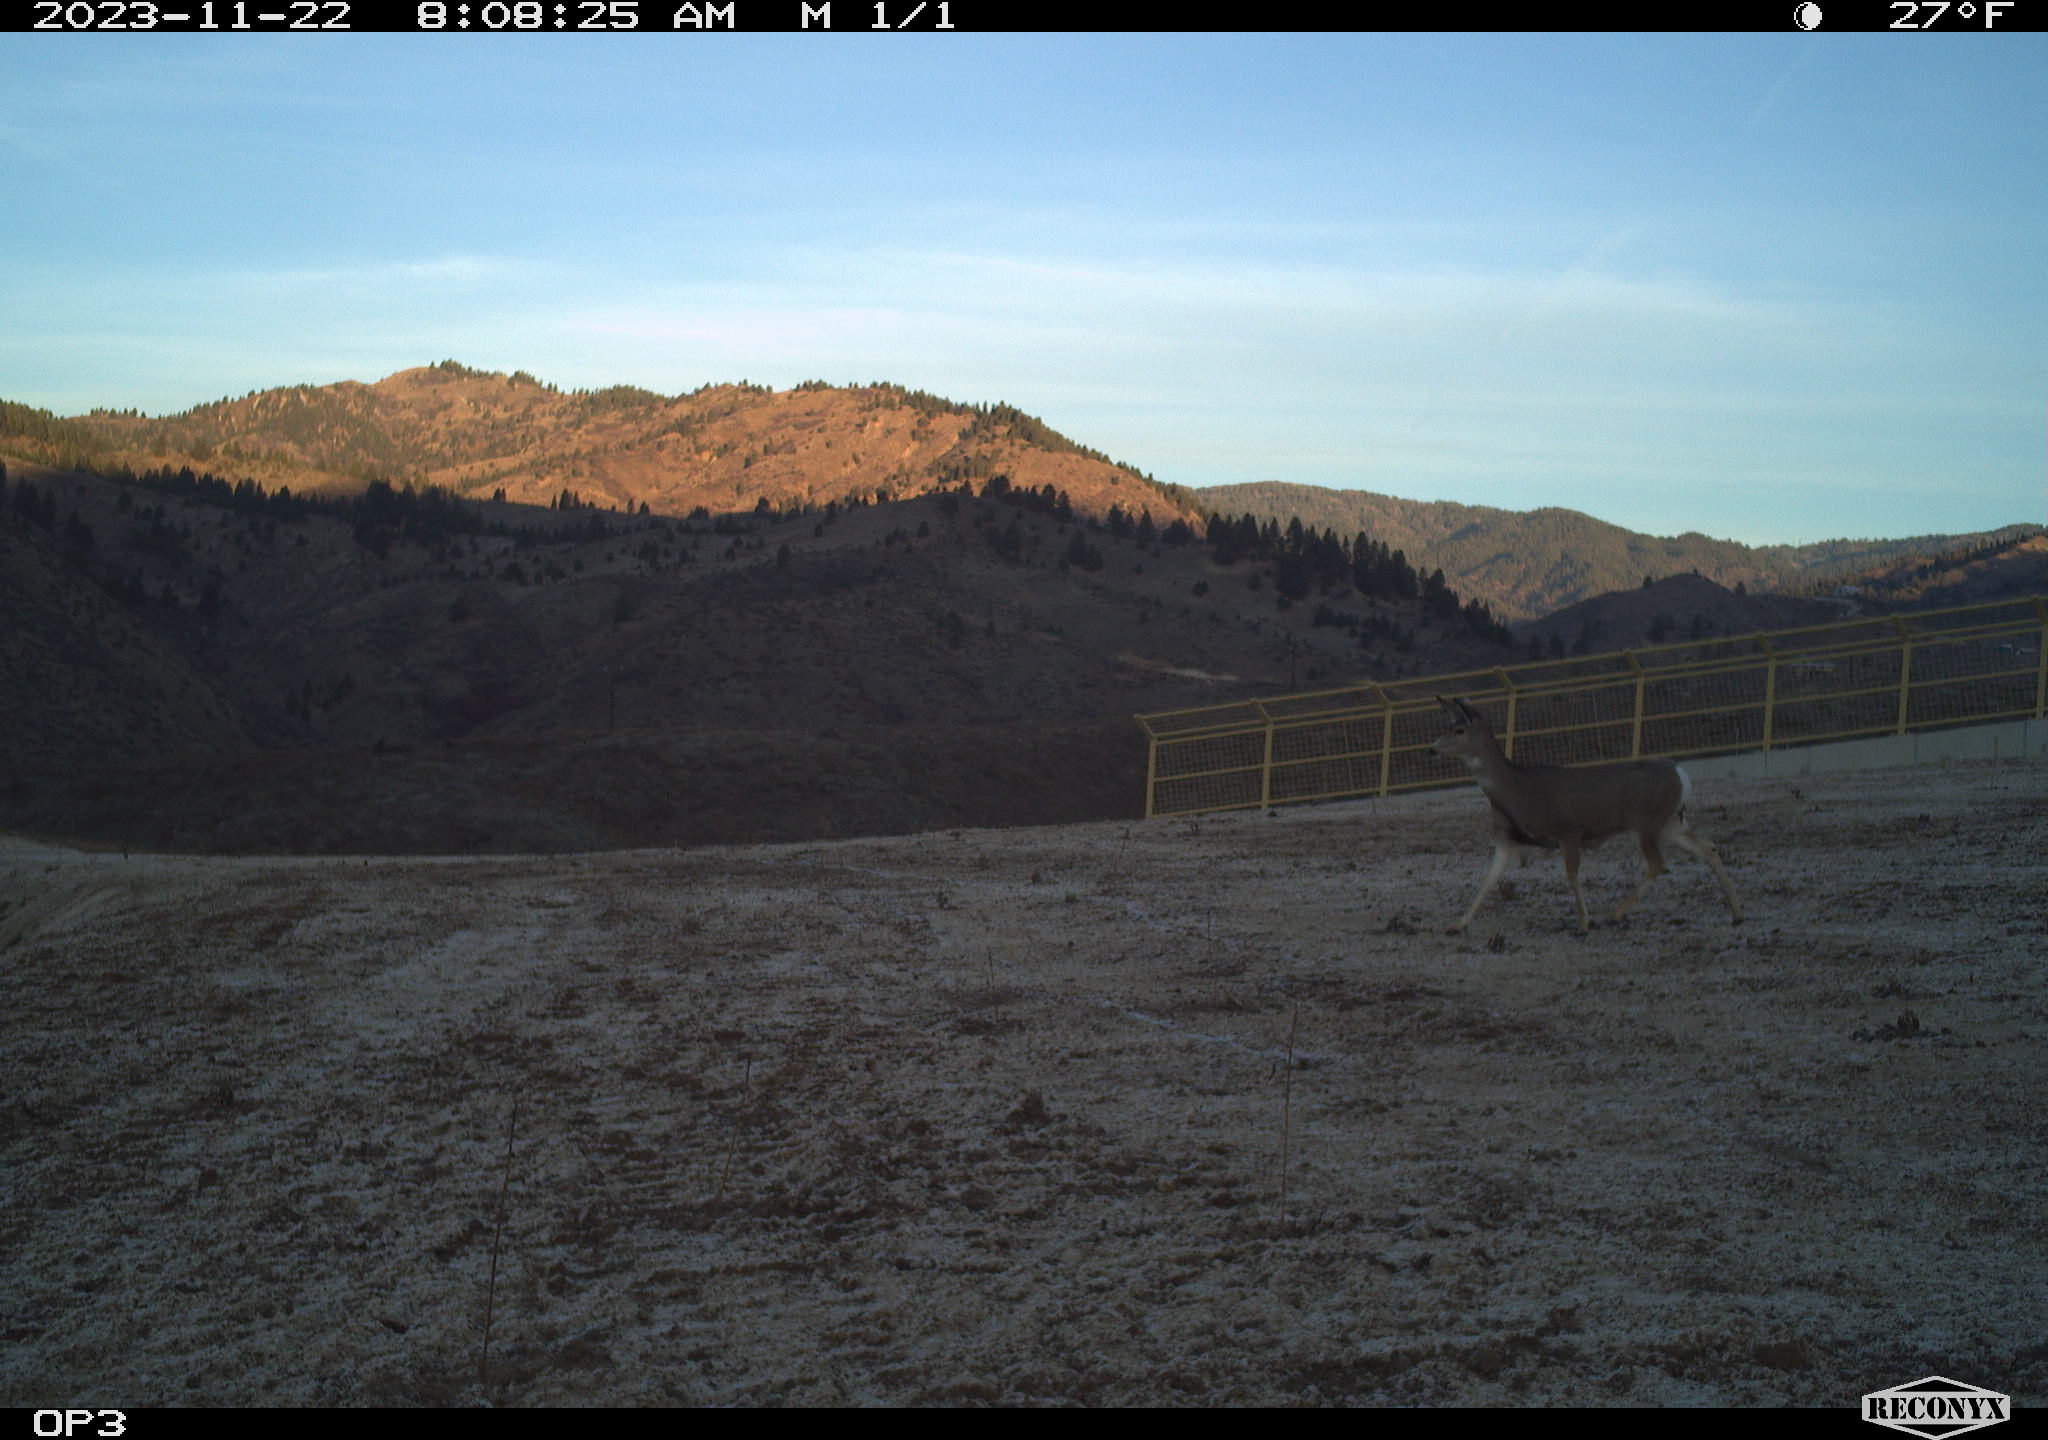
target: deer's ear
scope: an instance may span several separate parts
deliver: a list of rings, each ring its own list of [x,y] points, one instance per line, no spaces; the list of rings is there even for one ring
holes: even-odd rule
[[[1468,703],[1461,698],[1454,702],[1461,718],[1469,722],[1480,720],[1479,713]]]

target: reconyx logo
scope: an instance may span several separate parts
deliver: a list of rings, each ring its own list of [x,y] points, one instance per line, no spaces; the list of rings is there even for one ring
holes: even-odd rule
[[[1913,1382],[1862,1396],[1862,1417],[1873,1423],[1935,1440],[2005,1421],[2010,1413],[2010,1397],[1938,1376],[1929,1376]]]

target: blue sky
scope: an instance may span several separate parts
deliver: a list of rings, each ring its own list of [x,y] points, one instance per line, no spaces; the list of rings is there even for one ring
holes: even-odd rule
[[[1281,480],[1523,509],[1560,504],[1654,534],[1693,530],[1755,543],[1961,531],[2048,517],[2048,41],[2041,36],[1788,34],[1734,36],[1094,35],[162,36],[0,35],[0,397],[73,414],[100,404],[163,412],[273,384],[363,379],[448,357],[577,387],[629,382],[672,394],[711,381],[889,380],[963,401],[1006,401],[1166,482]]]

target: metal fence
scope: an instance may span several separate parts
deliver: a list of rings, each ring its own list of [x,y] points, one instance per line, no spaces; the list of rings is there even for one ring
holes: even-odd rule
[[[1779,748],[2048,714],[2048,597],[2031,598],[1522,664],[1136,716],[1148,739],[1147,816],[1159,816],[1393,793],[1469,780],[1464,768],[1429,751],[1444,725],[1435,695],[1461,695],[1489,715],[1507,755],[1527,763],[1580,764],[1653,756],[1685,757]]]

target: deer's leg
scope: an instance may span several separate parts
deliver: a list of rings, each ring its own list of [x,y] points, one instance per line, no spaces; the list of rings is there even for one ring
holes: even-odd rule
[[[1462,932],[1469,924],[1482,904],[1493,891],[1509,861],[1520,853],[1522,847],[1503,836],[1497,839],[1494,855],[1477,894],[1460,920],[1450,927],[1448,933],[1455,934]]]
[[[1645,864],[1645,872],[1634,892],[1619,905],[1614,913],[1614,918],[1619,921],[1638,903],[1650,882],[1667,871],[1658,843],[1659,836],[1646,832],[1636,832]]]
[[[1577,838],[1563,837],[1560,841],[1567,881],[1578,913],[1581,933],[1589,933],[1590,921],[1580,890],[1578,878],[1578,869],[1581,850]]]
[[[1718,883],[1735,923],[1743,921],[1743,913],[1734,889],[1716,849],[1710,842],[1690,829],[1682,820],[1677,820],[1663,832],[1669,840],[1703,859],[1710,867]]]

